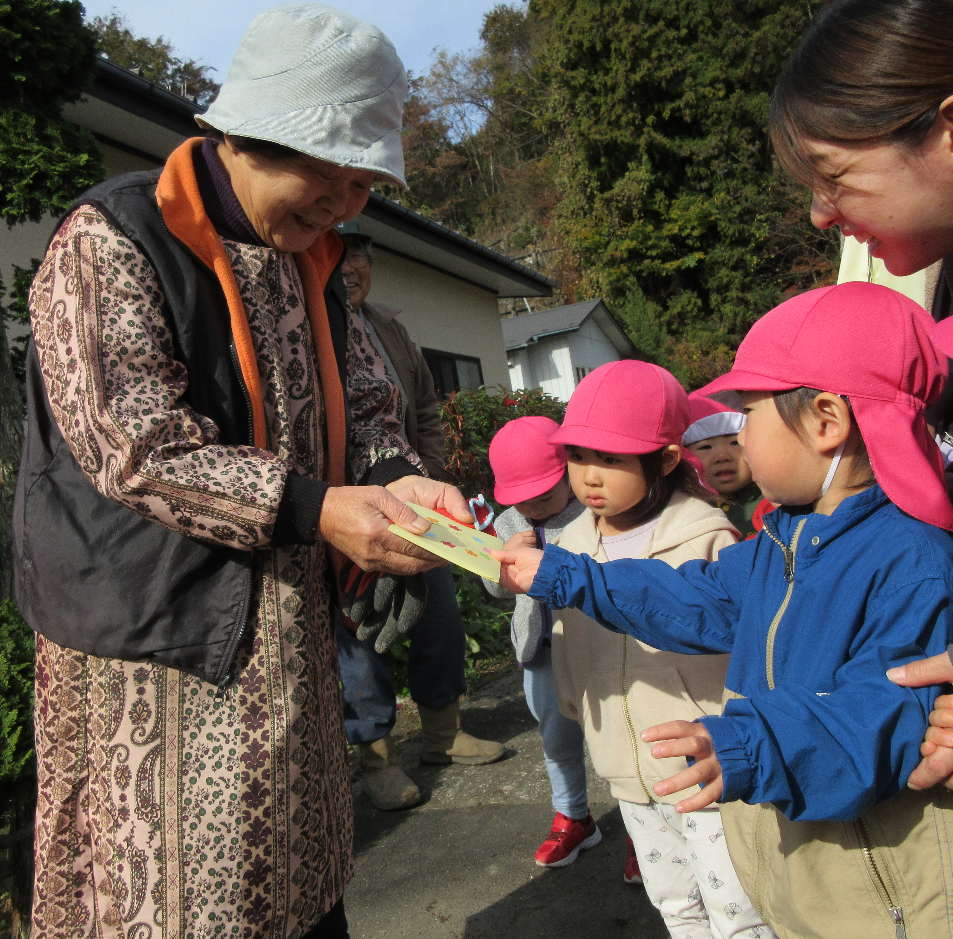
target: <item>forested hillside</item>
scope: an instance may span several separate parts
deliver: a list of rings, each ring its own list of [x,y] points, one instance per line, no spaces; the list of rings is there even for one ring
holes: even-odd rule
[[[428,75],[415,78],[406,117],[409,194],[389,193],[410,206],[557,279],[561,289],[555,304],[602,296],[625,323],[639,350],[695,386],[728,368],[737,343],[753,320],[784,297],[832,278],[838,247],[836,237],[810,227],[807,195],[789,184],[774,166],[766,134],[767,105],[774,79],[821,3],[811,0],[796,5],[775,0],[532,0],[528,4],[500,5],[486,16],[478,50],[469,56],[439,53]]]

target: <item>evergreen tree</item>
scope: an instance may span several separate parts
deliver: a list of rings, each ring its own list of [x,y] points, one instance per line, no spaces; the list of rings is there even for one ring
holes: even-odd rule
[[[557,143],[561,197],[557,220],[565,240],[578,257],[583,276],[576,292],[623,306],[633,334],[661,348],[657,357],[692,384],[700,383],[730,364],[730,353],[753,320],[790,293],[805,289],[831,273],[837,245],[809,227],[805,198],[773,169],[766,131],[767,106],[775,78],[820,4],[815,0],[796,5],[777,0],[619,0],[611,5],[594,0],[531,0],[530,13],[548,24],[548,42],[537,63],[537,74],[548,90],[543,123]]]
[[[11,227],[27,220],[35,222],[64,211],[78,194],[106,177],[101,154],[92,134],[61,118],[62,105],[77,100],[93,78],[96,58],[95,37],[83,22],[83,7],[75,0],[0,0],[0,216]],[[20,384],[12,369],[4,324],[5,310],[0,305],[0,600],[11,596],[11,530],[12,501],[22,444],[23,405]],[[21,311],[28,277],[21,272],[15,285]]]
[[[77,0],[0,0],[0,195],[0,215],[10,226],[25,220],[38,221],[50,212],[58,213],[70,204],[75,195],[104,178],[101,154],[92,135],[60,117],[62,105],[78,99],[93,77],[96,55],[95,38],[82,21],[83,8]]]
[[[218,92],[220,85],[209,77],[215,69],[210,66],[200,65],[191,59],[183,60],[174,55],[175,51],[171,43],[161,36],[154,40],[135,36],[129,28],[125,18],[114,11],[108,18],[96,17],[90,25],[97,38],[98,49],[111,61],[128,69],[137,69],[144,78],[161,85],[180,95],[192,97],[200,104],[208,104]]]

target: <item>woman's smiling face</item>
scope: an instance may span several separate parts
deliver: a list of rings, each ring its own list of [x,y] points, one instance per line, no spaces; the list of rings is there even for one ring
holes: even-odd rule
[[[890,142],[843,145],[810,140],[804,142],[804,151],[822,179],[814,189],[811,214],[813,224],[822,230],[837,224],[845,236],[850,235],[867,244],[872,256],[882,260],[890,273],[899,276],[909,275],[926,267],[953,251],[953,145],[945,125],[934,130],[924,144],[914,150]]]
[[[302,154],[289,157],[273,157],[253,152],[236,150],[228,137],[217,151],[229,175],[234,192],[254,229],[265,243],[282,251],[299,252],[309,249],[317,238],[342,222],[356,217],[364,207],[377,176],[374,172],[339,166]]]

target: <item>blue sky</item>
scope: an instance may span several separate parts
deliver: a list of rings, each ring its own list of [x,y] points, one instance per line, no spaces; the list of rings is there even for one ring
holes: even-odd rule
[[[161,35],[173,44],[179,57],[215,67],[218,71],[212,77],[219,82],[224,81],[231,58],[245,29],[258,12],[278,4],[279,0],[84,0],[87,18],[106,17],[114,10],[124,15],[134,34],[154,38]],[[443,47],[452,52],[463,52],[477,47],[483,15],[503,0],[333,0],[330,4],[373,23],[385,32],[394,44],[407,69],[418,76],[428,71],[434,47]]]

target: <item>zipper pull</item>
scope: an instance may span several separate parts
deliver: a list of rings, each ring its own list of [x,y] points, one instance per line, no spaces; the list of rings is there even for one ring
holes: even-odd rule
[[[794,555],[792,551],[786,547],[781,546],[785,557],[784,579],[790,584],[793,580]]]
[[[894,922],[896,939],[907,939],[902,908],[898,907],[890,907],[890,913]]]
[[[217,686],[214,698],[217,704],[223,704],[227,695],[228,687],[231,683],[234,677],[234,669],[230,668],[227,674]]]

